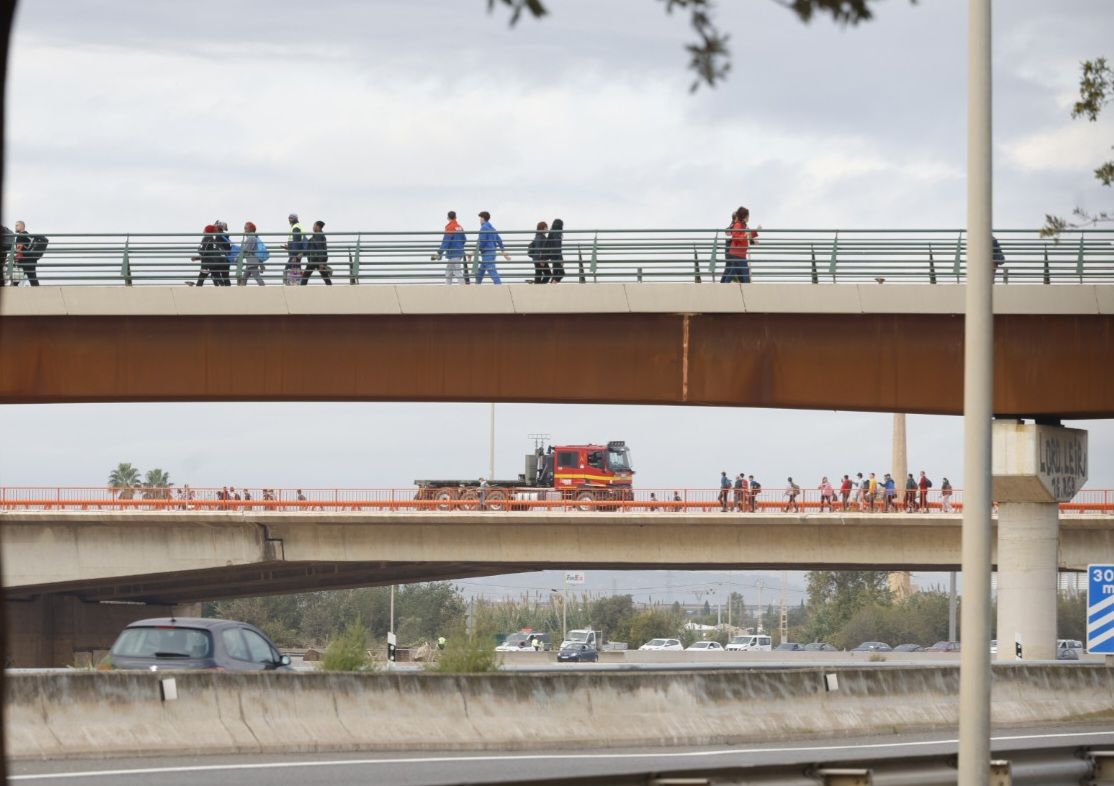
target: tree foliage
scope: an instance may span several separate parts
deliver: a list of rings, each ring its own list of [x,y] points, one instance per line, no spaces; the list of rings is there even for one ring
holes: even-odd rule
[[[695,34],[695,40],[684,46],[690,57],[689,67],[697,76],[690,89],[694,91],[702,84],[712,87],[726,78],[731,68],[731,56],[728,44],[730,36],[722,31],[715,20],[715,0],[656,0],[664,4],[666,12],[671,14],[678,9],[689,14],[690,26]],[[837,24],[854,25],[874,18],[871,4],[879,0],[772,0],[777,4],[795,13],[801,21],[808,23],[816,16],[829,15]],[[543,0],[488,0],[489,12],[499,5],[510,9],[510,25],[517,24],[525,11],[538,20],[549,13]]]
[[[1074,103],[1071,114],[1072,119],[1085,118],[1091,122],[1096,122],[1104,109],[1114,98],[1114,70],[1102,56],[1093,60],[1082,61],[1079,89],[1079,100]],[[1056,237],[1065,230],[1091,226],[1105,222],[1114,221],[1114,211],[1089,212],[1077,206],[1073,211],[1074,221],[1050,214],[1045,216],[1045,224],[1040,234],[1046,237]],[[1114,182],[1114,160],[1107,160],[1093,171],[1094,176],[1103,186],[1110,187]]]
[[[328,671],[365,671],[370,669],[372,665],[369,649],[371,642],[371,633],[359,620],[347,626],[345,630],[330,643],[322,656],[321,669]]]
[[[140,485],[141,476],[139,469],[134,466],[130,463],[120,463],[116,468],[111,471],[108,478],[108,482],[111,488],[118,489],[133,489]]]
[[[357,622],[365,626],[376,641],[385,639],[390,621],[390,587],[369,587],[350,590],[339,590],[265,597],[232,599],[206,605],[206,615],[244,621],[258,626],[281,646],[324,645]],[[396,631],[400,646],[408,646],[435,639],[464,618],[466,609],[463,599],[450,583],[436,582],[405,585],[398,588],[395,599]]]
[[[816,571],[808,573],[807,588],[808,617],[799,634],[804,641],[830,641],[863,607],[890,604],[893,600],[887,584],[888,573],[879,571]]]

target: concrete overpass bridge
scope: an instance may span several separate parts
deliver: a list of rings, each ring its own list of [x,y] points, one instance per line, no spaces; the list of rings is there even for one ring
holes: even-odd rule
[[[957,570],[960,564],[961,517],[955,514],[810,514],[634,511],[592,512],[379,511],[375,512],[123,511],[6,510],[0,514],[5,594],[16,665],[70,664],[76,651],[106,647],[126,621],[167,612],[169,607],[222,598],[469,577],[554,568],[609,569],[793,569]],[[1057,561],[1061,570],[1079,571],[1095,560],[1114,562],[1114,514],[1066,514],[1061,519]]]
[[[523,253],[532,233],[504,232],[516,262],[501,264],[509,286],[444,286],[444,262],[429,261],[440,233],[331,233],[329,246],[337,287],[185,287],[197,275],[197,235],[55,235],[37,268],[42,287],[5,288],[0,299],[0,402],[193,401],[462,401],[675,404],[958,414],[962,407],[962,380],[965,243],[963,231],[764,230],[749,259],[754,284],[718,283],[723,266],[723,231],[677,230],[597,230],[565,233],[565,279],[557,286],[525,286],[535,272]],[[1044,419],[1114,417],[1114,231],[1071,232],[1055,242],[1028,232],[1000,232],[1010,284],[995,286],[995,413]],[[271,282],[279,283],[283,235],[269,237]],[[243,267],[243,257],[229,260],[232,279]],[[17,277],[21,268],[9,257],[6,270]]]

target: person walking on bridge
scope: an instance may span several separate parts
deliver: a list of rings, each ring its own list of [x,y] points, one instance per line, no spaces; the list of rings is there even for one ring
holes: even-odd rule
[[[725,471],[721,471],[720,488],[718,498],[722,512],[728,512],[728,495],[731,488],[732,484]]]
[[[819,487],[820,495],[820,512],[823,512],[826,504],[829,512],[833,512],[833,507],[834,489],[827,476],[824,476]]]
[[[243,256],[243,273],[238,279],[238,285],[243,286],[251,280],[255,280],[258,285],[263,286],[264,282],[261,274],[264,269],[264,257],[265,247],[257,234],[257,227],[252,221],[246,221],[244,227],[244,233],[241,245],[241,252]]]
[[[800,486],[793,481],[792,477],[787,478],[788,487],[785,493],[787,499],[787,503],[783,512],[800,512],[800,507],[796,499],[800,493]]]
[[[904,506],[905,512],[910,513],[916,511],[916,494],[917,484],[913,477],[912,473],[908,473],[905,485],[905,489]]]
[[[751,279],[748,260],[748,249],[751,244],[757,244],[758,231],[748,229],[749,211],[746,207],[739,207],[732,215],[731,223],[727,231],[725,255],[725,269],[721,279],[721,283],[750,283]]]
[[[288,259],[284,273],[284,285],[296,285],[300,281],[301,273],[301,259],[306,247],[305,232],[296,213],[289,213],[288,218],[290,229],[288,236],[288,241],[285,246],[288,253]]]
[[[534,263],[535,273],[534,284],[547,284],[551,276],[548,261],[547,240],[546,231],[549,225],[544,221],[537,223],[535,235],[527,249],[527,255]]]
[[[40,285],[37,275],[36,265],[42,254],[40,250],[36,250],[34,240],[30,235],[23,220],[18,220],[15,224],[14,248],[16,265],[18,265],[30,286],[35,287]]]
[[[466,259],[465,249],[467,241],[467,237],[461,225],[457,220],[457,213],[451,210],[447,214],[447,222],[438,252],[434,257],[435,260],[446,259],[445,277],[446,285],[451,285],[455,283],[468,283],[468,277],[463,275],[463,263]]]
[[[306,244],[306,265],[300,279],[300,285],[306,285],[314,270],[318,271],[327,286],[332,286],[330,271],[328,264],[327,238],[323,231],[326,223],[318,219],[313,225],[313,232]]]
[[[920,510],[927,513],[929,509],[928,504],[928,490],[933,484],[926,474],[922,469],[918,483],[919,499],[917,507]]]
[[[884,480],[884,512],[897,511],[895,502],[896,492],[896,484],[890,473],[885,473]]]
[[[850,496],[852,491],[853,483],[848,474],[845,474],[841,483],[840,488],[841,507],[842,511],[847,511]]]
[[[550,269],[549,283],[559,283],[563,278],[565,273],[563,263],[563,219],[557,218],[552,221],[546,240],[546,256]]]
[[[485,274],[491,278],[494,284],[498,285],[502,283],[495,264],[496,250],[500,250],[508,263],[512,259],[506,251],[504,243],[501,237],[490,221],[491,216],[488,211],[481,211],[478,215],[482,222],[478,237],[477,250],[480,256],[480,263],[476,278],[476,285],[481,284]]]

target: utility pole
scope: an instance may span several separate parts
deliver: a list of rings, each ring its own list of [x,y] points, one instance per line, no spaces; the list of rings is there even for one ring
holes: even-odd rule
[[[948,614],[948,641],[957,641],[957,590],[956,581],[957,575],[955,571],[949,573],[949,591]]]
[[[758,610],[756,618],[756,633],[758,634],[762,633],[763,628],[762,623],[764,612],[764,608],[762,602],[763,591],[766,585],[764,578],[758,578],[755,583],[758,593]]]
[[[490,405],[490,411],[489,424],[490,428],[489,441],[489,472],[488,477],[489,481],[494,480],[495,474],[494,470],[495,458],[495,405],[493,401]]]
[[[780,600],[779,631],[780,643],[787,642],[789,638],[788,625],[787,592],[788,572],[783,570],[781,575]]]
[[[990,629],[992,424],[994,355],[993,348],[992,182],[992,0],[968,0],[967,181],[967,254],[964,345],[964,500],[962,534],[962,567],[965,593],[960,674],[958,776],[959,786],[988,786],[990,775]]]

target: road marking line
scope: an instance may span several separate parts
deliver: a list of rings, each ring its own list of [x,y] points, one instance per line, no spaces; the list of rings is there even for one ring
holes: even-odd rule
[[[652,758],[693,758],[753,754],[784,753],[801,753],[902,748],[958,743],[957,739],[864,744],[851,746],[835,745],[792,748],[752,748],[656,753],[530,754],[363,759],[211,765],[48,773],[9,775],[8,781],[91,778],[115,776],[290,768],[301,767],[363,766],[390,764],[419,764],[510,761],[573,760]],[[1061,739],[1077,737],[1114,736],[1114,731],[1097,731],[991,737],[991,742]]]

